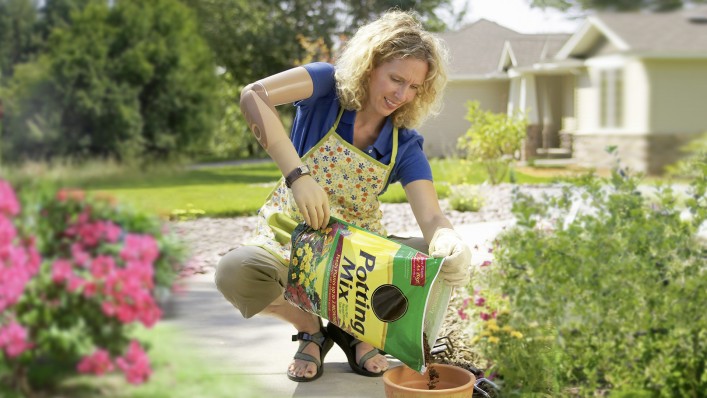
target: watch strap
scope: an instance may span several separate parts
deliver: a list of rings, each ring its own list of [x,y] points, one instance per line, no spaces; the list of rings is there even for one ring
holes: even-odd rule
[[[285,177],[285,181],[287,188],[291,188],[292,184],[303,175],[310,175],[310,171],[308,166],[303,165],[297,167],[292,171]]]

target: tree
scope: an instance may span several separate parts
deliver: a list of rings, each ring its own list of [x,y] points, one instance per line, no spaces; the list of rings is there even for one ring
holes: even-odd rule
[[[690,4],[707,3],[707,0],[532,0],[530,4],[534,7],[547,8],[556,8],[563,11],[574,8],[614,11],[628,11],[647,10],[659,12],[678,9]]]
[[[109,0],[43,0],[38,2],[42,5],[38,7],[39,19],[36,25],[36,30],[40,38],[42,44],[46,43],[52,31],[55,27],[60,28],[65,28],[71,24],[72,14],[80,12],[91,2],[106,4]]]
[[[67,157],[113,157],[124,160],[145,156],[149,158],[167,158],[194,151],[207,144],[216,118],[215,95],[217,80],[210,51],[199,35],[191,11],[177,0],[121,0],[110,7],[106,1],[90,1],[82,10],[72,11],[70,24],[54,27],[49,38],[47,53],[38,60],[22,66],[23,74],[6,85],[16,94],[12,99],[8,128],[4,133],[12,143],[12,153],[16,160],[22,157],[40,158]]]
[[[34,27],[37,17],[36,6],[32,0],[0,0],[0,76],[6,77],[12,75],[14,65],[29,60],[34,48]]]
[[[444,21],[440,19],[437,13],[438,9],[445,9],[451,12],[453,5],[451,0],[394,0],[368,1],[364,2],[360,1],[351,0],[349,1],[344,1],[344,7],[347,17],[347,22],[344,27],[344,33],[349,34],[353,33],[357,27],[364,23],[374,20],[382,13],[391,8],[397,8],[403,10],[414,10],[419,13],[426,28],[432,31],[444,31],[447,27]],[[463,13],[459,18],[463,18]]]
[[[323,0],[286,0],[282,1],[268,0],[257,2],[246,0],[182,0],[195,11],[203,34],[214,53],[217,62],[232,74],[235,84],[244,85],[258,79],[295,66],[295,60],[305,59],[307,50],[300,45],[301,40],[312,43],[321,40],[327,48],[334,48],[339,36],[351,34],[354,28],[394,6],[404,9],[416,9],[434,30],[443,30],[443,24],[434,13],[438,7],[451,7],[452,0],[396,1],[359,2],[350,0],[339,2]]]

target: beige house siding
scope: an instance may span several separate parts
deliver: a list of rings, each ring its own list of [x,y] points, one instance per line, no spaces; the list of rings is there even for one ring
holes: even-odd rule
[[[428,157],[437,157],[448,156],[456,152],[456,146],[458,138],[464,135],[471,124],[466,119],[468,109],[466,105],[467,101],[479,101],[483,109],[495,112],[506,112],[508,87],[508,80],[467,80],[449,81],[444,94],[444,100],[442,112],[436,117],[427,120],[418,130],[425,137],[424,149]]]
[[[660,134],[685,133],[699,133],[707,131],[707,59],[700,60],[647,60],[646,65],[651,89],[650,106],[653,111],[649,116],[650,131]]]
[[[578,126],[573,138],[574,157],[581,166],[604,168],[614,166],[615,159],[604,150],[609,146],[616,146],[623,165],[635,171],[656,174],[664,172],[665,166],[675,162],[681,155],[681,147],[707,129],[707,103],[700,93],[707,93],[707,60],[648,60],[625,58],[621,67],[623,75],[623,121],[620,126],[607,128],[600,125],[600,66],[591,67],[577,78]]]

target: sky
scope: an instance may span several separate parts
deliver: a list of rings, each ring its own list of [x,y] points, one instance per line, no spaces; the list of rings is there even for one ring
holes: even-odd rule
[[[555,9],[544,10],[537,8],[531,8],[529,4],[530,0],[453,0],[454,10],[460,12],[468,3],[468,10],[462,26],[482,18],[493,21],[501,25],[522,33],[572,33],[578,28],[582,21],[581,19],[572,20],[566,15]]]

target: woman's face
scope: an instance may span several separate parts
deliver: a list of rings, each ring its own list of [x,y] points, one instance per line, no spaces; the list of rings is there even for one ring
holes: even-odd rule
[[[406,58],[402,59],[394,59],[384,63],[373,69],[370,79],[369,95],[367,108],[381,116],[386,117],[405,104],[412,101],[425,80],[428,70],[428,65],[425,61],[413,58]]]

